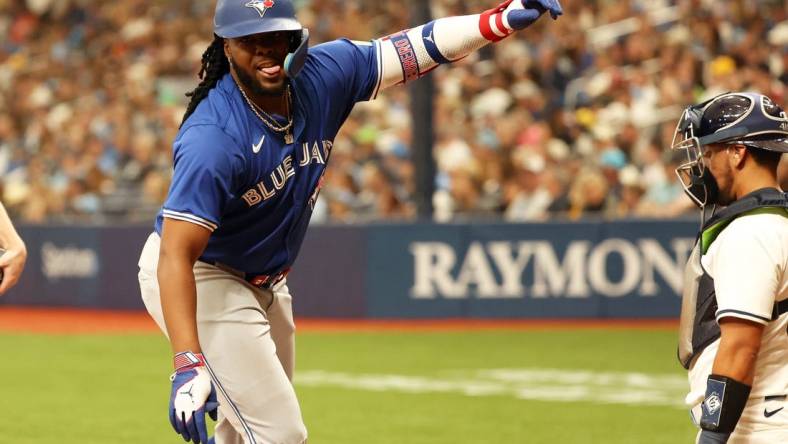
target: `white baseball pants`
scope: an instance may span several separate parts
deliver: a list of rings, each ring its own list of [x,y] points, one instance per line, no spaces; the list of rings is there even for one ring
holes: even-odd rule
[[[239,277],[209,264],[197,261],[194,268],[197,294],[197,325],[200,344],[209,366],[220,404],[215,434],[216,444],[301,444],[306,442],[307,433],[292,383],[295,357],[295,328],[292,312],[292,299],[285,281],[280,282],[271,291],[255,288]],[[139,279],[142,297],[149,314],[167,336],[162,310],[156,273],[159,255],[160,237],[154,232],[149,237],[143,249],[139,262]]]

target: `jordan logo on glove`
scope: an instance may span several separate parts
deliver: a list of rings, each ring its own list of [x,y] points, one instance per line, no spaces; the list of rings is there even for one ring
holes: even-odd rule
[[[175,355],[174,360],[175,372],[172,376],[172,389],[169,404],[169,417],[172,427],[187,441],[191,441],[198,444],[205,444],[209,442],[205,417],[206,411],[212,419],[216,420],[218,404],[215,390],[204,357],[201,353],[183,352]]]

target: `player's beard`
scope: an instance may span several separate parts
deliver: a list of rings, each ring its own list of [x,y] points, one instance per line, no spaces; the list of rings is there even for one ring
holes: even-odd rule
[[[742,196],[737,197],[734,188],[734,181],[735,175],[733,170],[729,165],[725,164],[714,173],[711,172],[711,168],[707,168],[709,175],[710,181],[713,182],[714,194],[712,202],[720,206],[728,206]]]
[[[250,92],[254,95],[259,96],[281,96],[285,90],[286,82],[282,81],[272,86],[265,86],[255,79],[253,75],[240,68],[237,63],[236,64],[231,55],[228,59],[230,64],[234,71],[238,80],[246,91]]]
[[[727,206],[734,202],[737,198],[733,193],[729,186],[718,187],[715,198],[714,203],[720,206]]]

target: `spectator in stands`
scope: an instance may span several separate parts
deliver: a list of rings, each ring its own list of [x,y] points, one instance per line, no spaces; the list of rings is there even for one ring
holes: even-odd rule
[[[608,192],[609,192],[609,186],[604,176],[600,170],[596,168],[587,168],[582,170],[576,179],[573,183],[569,193],[569,199],[570,203],[569,216],[572,219],[577,219],[583,216],[589,216],[600,217],[606,210],[610,204]]]
[[[670,142],[677,107],[729,90],[756,90],[783,104],[788,96],[788,17],[783,2],[726,3],[641,0],[613,3],[599,0],[564,0],[565,19],[525,37],[516,36],[432,73],[437,91],[435,99],[436,217],[446,221],[460,216],[530,220],[568,216],[570,190],[578,188],[579,172],[598,169],[613,197],[598,217],[680,217],[693,212],[681,206],[671,173],[666,175],[660,154]],[[11,214],[30,222],[147,219],[154,210],[155,189],[169,182],[169,147],[183,114],[186,91],[197,69],[205,31],[215,0],[192,0],[103,2],[36,0],[0,1],[0,176],[4,189],[2,198]],[[315,222],[342,222],[390,218],[413,218],[414,167],[411,158],[409,99],[407,88],[386,91],[375,101],[356,107],[335,141],[332,163],[342,162],[343,181],[330,193],[335,175],[328,177]],[[375,37],[394,27],[409,27],[409,9],[392,2],[307,0],[297,2],[314,44],[341,36],[349,22],[359,39]],[[539,174],[539,198],[549,205],[523,206],[533,190],[516,159],[524,149],[544,158],[543,172]],[[390,197],[372,206],[361,182],[369,180],[370,163],[380,174],[372,181]],[[435,15],[460,15],[468,12],[464,1],[431,0]],[[76,189],[87,196],[75,206],[67,203]],[[584,217],[591,211],[574,209],[571,217]],[[623,184],[636,176],[638,183]]]

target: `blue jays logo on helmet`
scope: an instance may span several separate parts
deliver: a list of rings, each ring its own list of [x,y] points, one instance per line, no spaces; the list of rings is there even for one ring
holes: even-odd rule
[[[255,9],[259,14],[262,19],[268,9],[273,7],[275,3],[274,0],[251,0],[245,4],[246,7]]]
[[[306,60],[308,49],[309,33],[296,18],[295,9],[291,0],[217,0],[214,18],[214,33],[221,38],[236,38],[256,34],[270,32],[285,31],[294,33],[289,52],[284,64],[285,71],[290,78],[295,77],[303,66]]]
[[[294,6],[290,0],[217,0],[214,18],[214,33],[223,38],[235,38],[259,33],[281,31],[300,31],[304,28],[296,18]]]

